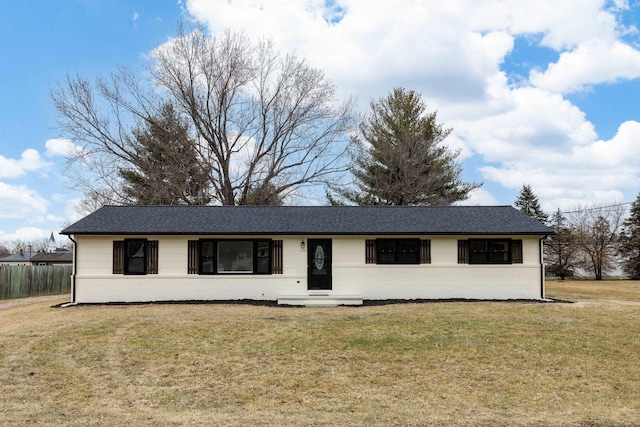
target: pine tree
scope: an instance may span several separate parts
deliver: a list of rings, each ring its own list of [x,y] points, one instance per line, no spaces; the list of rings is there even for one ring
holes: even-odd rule
[[[548,216],[542,209],[538,198],[533,191],[531,185],[525,184],[521,189],[514,204],[517,209],[541,222],[546,224],[548,220]]]
[[[355,180],[355,188],[345,189],[334,186],[329,187],[338,197],[329,193],[328,198],[332,204],[352,203],[362,205],[448,205],[468,198],[470,192],[482,184],[461,182],[462,169],[457,160],[460,152],[451,150],[442,143],[452,130],[436,122],[436,112],[426,113],[426,106],[417,92],[396,87],[390,95],[370,104],[371,113],[368,119],[360,127],[359,149],[354,158],[354,165],[351,170]]]
[[[165,104],[157,116],[148,118],[144,124],[133,132],[135,139],[133,143],[136,169],[120,169],[119,173],[124,180],[123,192],[132,204],[143,205],[206,205],[210,200],[207,190],[208,174],[207,169],[201,165],[194,141],[190,138],[187,126],[177,113],[171,104]]]
[[[620,253],[623,257],[623,266],[626,273],[629,277],[635,280],[640,280],[640,193],[632,204],[629,217],[625,222],[623,231],[621,235],[621,242]]]

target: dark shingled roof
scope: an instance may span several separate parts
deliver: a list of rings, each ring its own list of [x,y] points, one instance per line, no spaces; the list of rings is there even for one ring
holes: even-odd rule
[[[64,263],[71,263],[73,260],[73,253],[69,251],[70,252],[51,252],[53,253],[45,252],[41,252],[36,254],[31,258],[31,262],[41,262]]]
[[[0,258],[0,262],[30,262],[30,254],[27,252],[22,252],[24,253],[13,254]],[[31,255],[31,256],[36,255],[34,251]]]
[[[553,230],[510,206],[370,206],[366,207],[344,206],[289,206],[285,207],[231,206],[105,206],[63,230],[61,234],[85,235],[91,234],[148,235],[374,235],[404,235],[414,234],[447,235],[451,234],[496,235],[518,234],[523,235],[545,235],[554,234]]]

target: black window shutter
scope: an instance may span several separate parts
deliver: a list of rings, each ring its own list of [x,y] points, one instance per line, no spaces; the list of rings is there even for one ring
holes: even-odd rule
[[[199,240],[188,240],[188,274],[199,274]]]
[[[366,242],[366,251],[365,260],[366,264],[376,264],[377,262],[376,251],[376,240],[371,239],[367,239]]]
[[[511,251],[512,263],[518,264],[522,264],[523,262],[523,251],[522,240],[512,240],[511,243]]]
[[[468,240],[459,240],[458,243],[458,263],[461,264],[468,264],[469,262],[469,244]]]
[[[124,274],[124,257],[125,259],[124,250],[124,241],[113,241],[113,261],[112,274]]]
[[[272,274],[283,274],[283,240],[272,240]]]
[[[430,264],[431,262],[431,241],[429,240],[421,240],[420,245],[420,263],[423,264]]]
[[[147,267],[146,265],[147,274],[158,274],[158,240],[148,240],[146,247],[146,259]]]

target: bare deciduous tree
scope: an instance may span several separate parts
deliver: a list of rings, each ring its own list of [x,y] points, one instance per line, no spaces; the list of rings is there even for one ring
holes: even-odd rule
[[[556,231],[556,235],[551,236],[546,240],[544,245],[545,263],[547,263],[547,271],[551,272],[560,277],[563,281],[566,276],[573,276],[578,262],[578,257],[580,249],[576,241],[576,236],[573,229],[559,208],[551,218],[548,225]]]
[[[103,206],[117,203],[118,197],[108,188],[97,188],[87,191],[76,207],[76,212],[81,216],[85,216],[95,211]],[[72,224],[74,221],[70,221],[64,225],[66,227]]]
[[[321,72],[294,55],[281,55],[268,40],[253,43],[243,34],[228,32],[208,37],[201,28],[187,33],[181,26],[176,38],[153,51],[146,81],[123,67],[106,79],[100,77],[94,86],[80,77],[69,77],[50,95],[59,114],[61,126],[83,149],[73,160],[94,172],[90,178],[76,177],[76,182],[86,190],[113,195],[117,202],[125,199],[117,170],[136,169],[133,129],[159,114],[162,105],[172,104],[187,124],[205,170],[211,170],[208,183],[214,203],[229,205],[250,203],[250,199],[279,200],[307,186],[325,183],[348,166],[345,154],[350,143],[349,132],[354,123],[353,101],[337,104],[335,87]]]
[[[626,210],[622,204],[602,207],[589,207],[581,208],[569,214],[570,221],[575,234],[576,242],[579,246],[582,259],[581,262],[584,267],[592,271],[596,280],[602,280],[605,274],[616,267],[620,232],[622,227]]]
[[[33,255],[39,252],[46,251],[48,244],[48,238],[36,239],[38,240],[29,241],[21,239],[15,239],[11,241],[4,243],[2,246],[9,250],[10,252],[15,254],[20,252],[29,253],[29,252]]]

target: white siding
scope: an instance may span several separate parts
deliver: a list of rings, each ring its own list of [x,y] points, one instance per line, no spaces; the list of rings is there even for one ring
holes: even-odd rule
[[[307,295],[307,253],[299,244],[307,239],[299,236],[273,236],[283,241],[283,274],[266,275],[203,275],[187,274],[188,241],[217,236],[138,236],[158,241],[158,274],[142,276],[112,275],[113,240],[123,240],[125,236],[74,236],[77,241],[76,303],[193,300],[277,300],[280,295]],[[378,265],[365,263],[365,240],[376,236],[314,236],[313,238],[333,238],[333,284],[332,295],[361,295],[363,299],[444,299],[453,298],[476,299],[540,299],[542,295],[539,236],[526,237],[510,236],[523,240],[524,264],[502,265],[469,265],[457,263],[458,240],[475,236],[414,236],[431,240],[431,264],[411,265]]]

